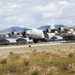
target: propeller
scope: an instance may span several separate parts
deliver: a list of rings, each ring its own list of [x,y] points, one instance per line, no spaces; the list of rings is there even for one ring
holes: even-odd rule
[[[23,31],[22,34],[23,37],[26,37],[26,31]]]
[[[25,37],[27,37],[26,31],[31,29],[26,29],[28,30],[24,30],[22,33],[22,36]]]

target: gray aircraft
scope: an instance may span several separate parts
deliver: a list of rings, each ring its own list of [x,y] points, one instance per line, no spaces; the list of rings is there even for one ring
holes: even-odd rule
[[[36,44],[38,41],[45,41],[45,42],[50,40],[54,35],[55,37],[55,33],[51,33],[50,30],[53,29],[54,29],[53,18],[52,21],[51,29],[42,30],[36,29],[33,28],[26,31],[25,34],[26,35],[27,35],[30,39],[31,37]]]

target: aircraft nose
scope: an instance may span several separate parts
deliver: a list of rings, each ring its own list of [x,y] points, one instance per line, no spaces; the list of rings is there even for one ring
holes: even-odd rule
[[[26,34],[30,34],[30,31],[28,30],[27,29]]]

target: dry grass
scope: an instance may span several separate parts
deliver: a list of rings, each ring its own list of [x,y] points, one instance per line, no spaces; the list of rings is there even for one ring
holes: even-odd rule
[[[7,55],[1,56],[0,59],[0,74],[3,75],[75,75],[75,47],[74,43],[73,45],[68,44],[70,45],[63,44],[65,45],[48,46],[34,47],[31,48],[31,52],[27,53],[17,54],[13,52],[14,53],[10,53]],[[29,48],[23,48],[25,50],[29,50]],[[23,49],[21,48],[20,48],[21,51]]]

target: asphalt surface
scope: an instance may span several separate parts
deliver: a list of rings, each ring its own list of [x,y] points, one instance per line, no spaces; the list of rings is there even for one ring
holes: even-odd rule
[[[37,46],[41,46],[52,45],[58,45],[62,43],[39,43],[37,44],[32,44],[22,45],[12,45],[4,46],[0,46],[0,49],[9,49],[14,48],[12,49],[17,48],[29,47],[29,45],[31,45],[33,47]]]
[[[31,48],[29,48],[29,45],[31,45],[31,47],[37,47],[46,46],[50,45],[48,46],[53,46],[58,45],[59,46],[65,44],[63,43],[56,42],[54,43],[43,43],[33,44],[21,45],[10,45],[4,46],[0,46],[0,56],[3,55],[11,54],[9,53],[11,52],[19,54],[22,53],[27,53],[32,52]],[[75,44],[75,43],[67,43],[70,44]],[[41,51],[42,51],[42,50],[41,49]]]

